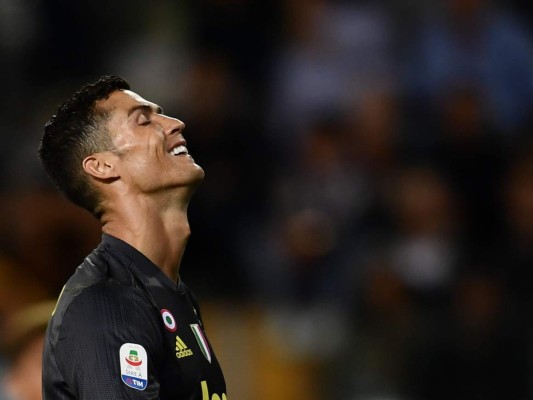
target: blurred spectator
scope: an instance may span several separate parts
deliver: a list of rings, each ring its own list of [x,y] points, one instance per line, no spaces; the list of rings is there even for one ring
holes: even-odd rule
[[[458,255],[457,236],[459,229],[453,194],[446,183],[437,172],[423,167],[408,169],[400,172],[394,189],[391,193],[392,208],[397,227],[392,244],[391,262],[393,269],[409,288],[421,294],[436,294],[450,285],[456,272],[456,264]]]
[[[414,53],[413,61],[408,63],[414,92],[426,99],[433,100],[443,92],[447,87],[465,85],[476,87],[481,95],[483,112],[490,117],[495,126],[504,129],[504,133],[514,133],[525,120],[533,104],[533,46],[529,32],[509,13],[497,7],[489,0],[453,0],[440,3],[443,13],[438,6],[431,18],[426,18],[413,43]]]
[[[286,351],[298,358],[320,360],[335,353],[345,338],[346,332],[345,312],[343,305],[349,293],[349,283],[346,278],[352,273],[345,269],[342,260],[346,236],[354,221],[361,217],[367,201],[365,189],[357,175],[343,160],[341,139],[342,132],[340,121],[332,118],[318,121],[309,127],[309,132],[293,155],[291,167],[280,170],[272,182],[271,192],[268,198],[270,212],[267,218],[252,230],[247,230],[241,240],[241,252],[247,266],[246,273],[253,297],[265,305],[270,312],[270,321],[280,335],[286,338]],[[336,328],[334,333],[327,328],[333,324]],[[325,335],[329,338],[324,342]]]
[[[426,157],[431,157],[433,164],[443,172],[460,198],[461,216],[464,222],[464,229],[471,243],[483,243],[501,229],[501,221],[496,217],[499,207],[498,190],[505,165],[506,143],[483,111],[483,94],[476,88],[464,85],[460,87],[449,87],[438,100],[438,111],[433,130],[436,140],[435,149],[427,152]]]
[[[2,339],[2,348],[8,359],[8,368],[3,379],[9,400],[40,400],[42,396],[41,382],[42,378],[42,358],[44,335],[48,322],[54,308],[55,300],[46,302],[36,303],[16,313],[8,320]]]
[[[295,139],[304,134],[312,121],[327,115],[348,112],[351,106],[359,101],[361,95],[371,88],[387,87],[392,79],[393,61],[389,55],[390,37],[390,25],[386,15],[381,7],[373,4],[364,5],[347,2],[315,0],[311,1],[291,0],[285,2],[285,10],[287,38],[278,56],[274,60],[269,115],[271,122],[270,136],[275,140],[282,137],[282,145],[291,151]]]
[[[5,254],[0,256],[0,337],[1,331],[4,327],[4,323],[8,316],[33,302],[39,301],[47,297],[47,293],[48,289],[44,283],[28,273],[18,264],[7,258]]]
[[[524,148],[523,154],[517,156],[508,171],[503,182],[501,190],[504,205],[505,227],[495,239],[492,249],[486,252],[490,258],[490,264],[504,279],[506,286],[506,296],[509,307],[507,311],[522,328],[518,331],[531,335],[533,327],[530,312],[533,302],[533,296],[528,283],[532,280],[533,274],[531,267],[533,260],[533,148],[531,144]],[[532,340],[528,336],[526,340]]]
[[[409,367],[412,361],[413,349],[442,332],[447,320],[447,306],[450,291],[457,273],[460,249],[456,236],[460,228],[455,206],[453,193],[438,172],[425,166],[399,169],[388,181],[385,191],[394,229],[385,230],[379,239],[368,243],[354,268],[362,269],[353,285],[358,291],[354,305],[353,335],[339,358],[342,376],[332,378],[338,387],[343,379],[353,383],[345,388],[340,397],[367,398],[386,396],[402,398],[410,392]]]
[[[402,143],[403,130],[401,124],[400,114],[401,110],[397,97],[391,88],[374,88],[361,94],[360,100],[346,117],[346,134],[343,150],[344,156],[348,158],[348,162],[373,181],[373,185],[379,186],[380,182],[386,182],[389,175],[393,174],[400,161],[400,154]]]
[[[280,8],[285,0],[260,1],[256,0],[200,0],[188,2],[190,31],[191,41],[197,45],[193,50],[195,54],[209,53],[220,59],[224,59],[230,64],[230,68],[247,88],[260,96],[252,101],[260,103],[264,88],[268,83],[264,78],[268,71],[273,49],[279,41],[281,13]]]
[[[187,14],[185,2],[177,2],[170,0],[158,0],[145,10],[143,18],[135,24],[137,29],[118,35],[119,44],[105,53],[109,58],[110,70],[121,76],[127,77],[130,82],[135,82],[135,87],[138,92],[143,93],[146,97],[155,99],[158,104],[165,104],[165,114],[183,116],[182,110],[177,110],[177,105],[183,102],[184,94],[183,86],[187,84],[187,78],[184,74],[190,63],[191,54],[192,50],[188,44],[187,38],[189,25],[186,18]],[[127,17],[133,19],[134,14]],[[120,7],[120,1],[115,5]]]
[[[279,171],[272,183],[269,201],[270,215],[260,231],[263,235],[253,247],[243,246],[242,250],[248,255],[249,273],[259,298],[281,304],[285,302],[305,305],[315,301],[328,299],[335,301],[343,297],[339,291],[343,281],[337,258],[343,240],[354,221],[360,218],[368,200],[364,183],[343,159],[340,123],[334,119],[325,119],[311,125],[305,139],[294,152],[291,166]],[[259,251],[263,256],[257,257]]]
[[[528,351],[523,341],[515,339],[520,338],[518,327],[509,320],[505,312],[504,285],[498,276],[477,271],[476,273],[464,274],[458,281],[453,294],[452,312],[449,324],[438,334],[416,344],[410,369],[413,374],[409,380],[416,383],[411,387],[413,399],[465,399],[480,398],[489,400],[506,398],[519,399],[529,398],[525,375]]]

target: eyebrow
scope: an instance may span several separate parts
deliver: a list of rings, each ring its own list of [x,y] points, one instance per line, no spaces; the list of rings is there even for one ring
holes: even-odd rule
[[[135,111],[140,110],[151,112],[154,112],[158,114],[162,114],[163,113],[163,109],[159,106],[154,106],[146,104],[140,104],[130,108],[128,111],[128,117],[130,117]]]

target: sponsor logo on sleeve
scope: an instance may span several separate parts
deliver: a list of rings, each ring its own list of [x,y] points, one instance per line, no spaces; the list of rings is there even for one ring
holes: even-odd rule
[[[147,388],[148,370],[148,360],[146,351],[142,345],[130,343],[126,343],[121,346],[119,353],[121,370],[121,379],[126,385],[134,389],[143,390]]]

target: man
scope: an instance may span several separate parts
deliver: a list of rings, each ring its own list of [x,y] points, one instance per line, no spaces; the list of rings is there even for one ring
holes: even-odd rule
[[[193,193],[205,174],[188,153],[183,133],[185,125],[182,121],[164,115],[160,107],[131,91],[127,82],[117,76],[107,76],[82,88],[63,104],[46,125],[39,152],[46,171],[61,191],[76,204],[90,211],[102,222],[102,243],[85,259],[64,287],[47,331],[43,360],[43,399],[156,399],[219,400],[226,399],[224,378],[217,360],[205,335],[198,306],[192,293],[179,278],[179,266],[190,232],[186,209]]]

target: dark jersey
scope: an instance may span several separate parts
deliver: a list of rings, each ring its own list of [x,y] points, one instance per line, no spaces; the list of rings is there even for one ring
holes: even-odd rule
[[[148,399],[199,400],[226,399],[225,381],[217,359],[205,335],[198,305],[191,291],[181,281],[177,285],[140,252],[121,240],[104,234],[101,245],[88,256],[65,285],[47,330],[43,360],[43,399]]]

